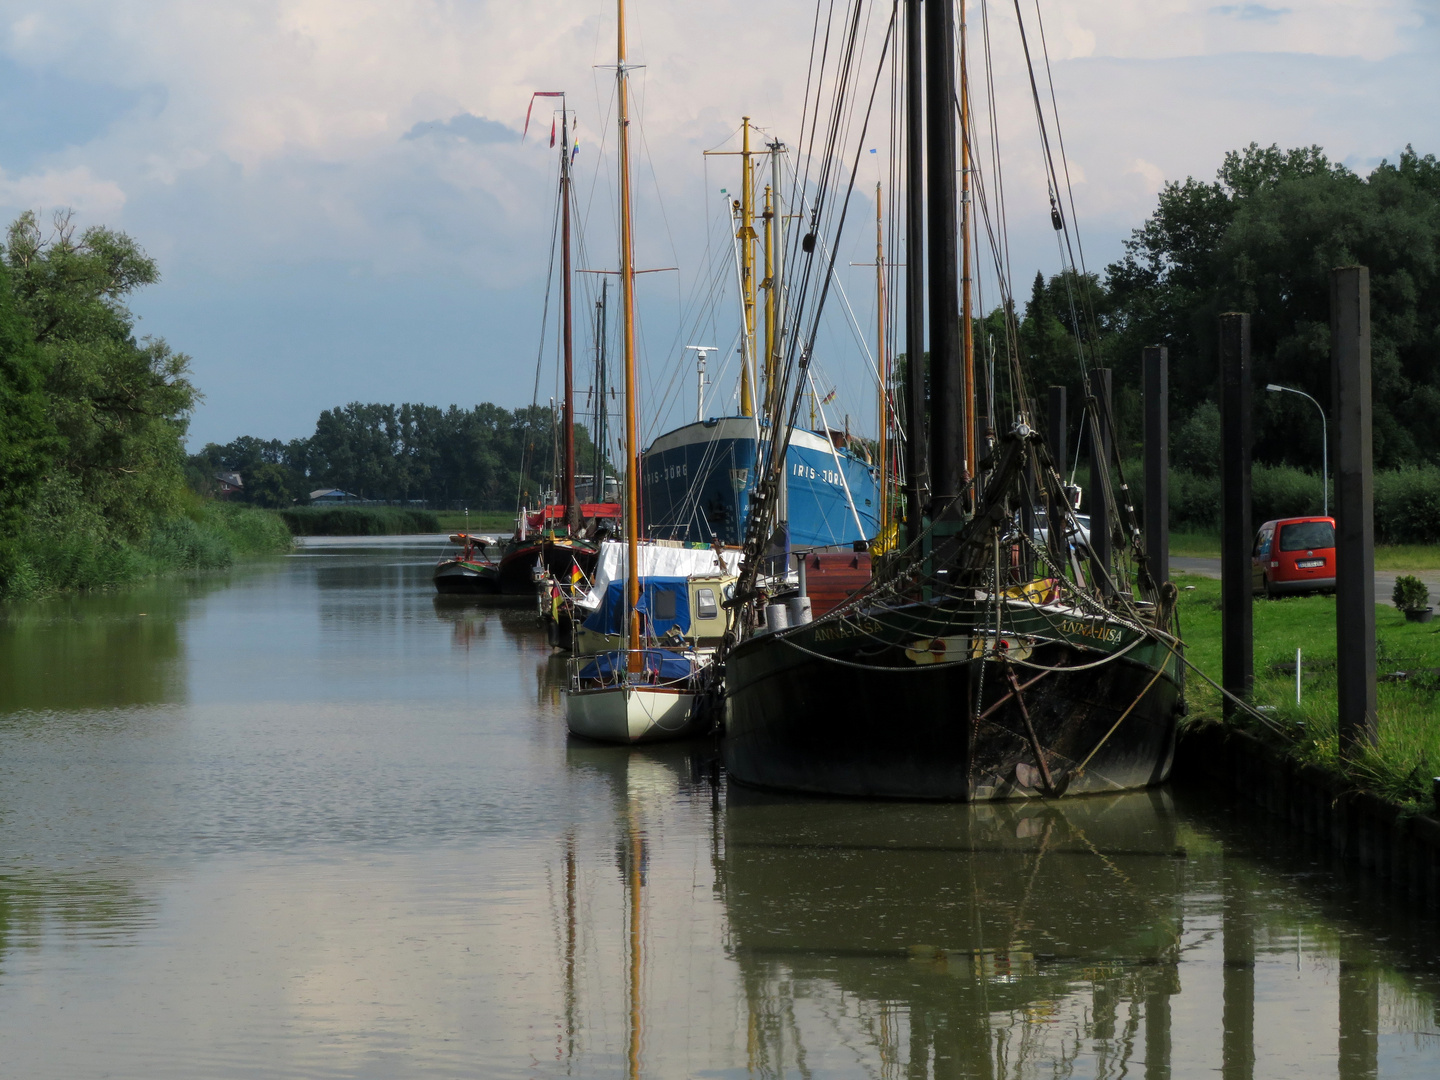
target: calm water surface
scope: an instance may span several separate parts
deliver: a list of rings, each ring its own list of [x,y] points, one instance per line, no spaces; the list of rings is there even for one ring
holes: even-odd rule
[[[978,808],[788,800],[727,786],[697,748],[611,749],[566,741],[555,661],[526,608],[439,603],[428,581],[436,544],[412,540],[321,543],[279,562],[123,594],[11,607],[0,618],[0,1076],[7,1077],[1100,1077],[1432,1077],[1440,1075],[1437,936],[1424,915],[1386,902],[1257,821],[1183,792]]]

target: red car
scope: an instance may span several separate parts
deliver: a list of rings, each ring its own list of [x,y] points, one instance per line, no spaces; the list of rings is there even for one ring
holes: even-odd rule
[[[1260,527],[1252,553],[1252,583],[1254,591],[1268,596],[1335,589],[1335,524],[1332,517],[1297,517],[1268,521]]]

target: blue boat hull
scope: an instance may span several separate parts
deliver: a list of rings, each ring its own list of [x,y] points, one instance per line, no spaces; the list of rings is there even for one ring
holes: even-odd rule
[[[646,534],[652,538],[737,545],[743,542],[745,516],[756,477],[757,443],[753,419],[729,417],[692,424],[660,436],[642,456],[642,505]],[[848,451],[833,449],[827,439],[813,432],[796,431],[788,447],[780,517],[785,522],[789,546],[804,548],[847,546],[873,538],[878,532],[879,496],[876,470],[868,463]]]

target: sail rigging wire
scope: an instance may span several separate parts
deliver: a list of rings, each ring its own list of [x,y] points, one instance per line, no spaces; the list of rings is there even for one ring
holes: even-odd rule
[[[549,305],[553,284],[561,209],[561,194],[557,184],[552,221],[552,232],[541,323],[541,334],[537,352],[531,407],[532,411],[538,404],[538,392],[541,370],[544,360],[544,352],[549,313]],[[520,466],[517,479],[516,508],[520,508],[526,476],[528,455],[534,450],[530,420],[527,416],[524,427],[527,436],[522,448]]]
[[[829,436],[829,426],[824,413],[824,401],[819,401],[819,407],[821,424],[836,470],[844,491],[847,504],[855,523],[857,531],[863,535],[865,531],[860,519],[858,511],[846,477],[844,468],[833,440]],[[813,367],[807,371],[810,382],[812,395],[815,394]]]
[[[810,316],[808,333],[787,335],[787,349],[778,393],[773,394],[772,438],[765,444],[755,496],[747,522],[739,595],[746,598],[755,583],[761,546],[774,513],[771,501],[778,485],[779,462],[784,461],[804,393],[803,371],[808,366],[831,277],[822,273],[814,314]],[[820,230],[831,202],[829,178],[839,155],[839,115],[849,95],[859,24],[860,7],[852,7],[835,78],[833,102],[816,186],[816,202],[808,222],[812,236]],[[834,234],[837,239],[842,234],[859,168],[859,162],[897,20],[899,0],[894,0],[866,109],[865,117]],[[798,230],[791,243],[798,243],[807,257],[801,261],[800,285],[793,303],[796,325],[801,324],[815,276],[814,241],[799,241]],[[802,145],[808,178],[814,150],[824,72],[816,79],[812,63],[811,76],[807,76],[807,111],[809,107],[808,88],[815,86],[815,106],[808,145]],[[782,428],[777,422],[788,397],[788,416]],[[828,19],[822,56],[828,55],[830,26]],[[732,641],[739,627],[732,623],[726,639]],[[833,272],[834,248],[828,261]]]
[[[1081,319],[1075,298],[1076,287],[1083,288],[1088,299],[1088,281],[1081,276],[1071,242],[1071,231],[1059,204],[1060,180],[1055,165],[1020,1],[1013,0],[1046,170],[1046,183],[1062,266],[1061,278],[1064,285],[1087,403],[1094,406],[1091,416],[1092,439],[1096,445],[1105,445],[1101,430],[1107,434],[1120,491],[1126,493],[1127,501],[1121,504],[1109,474],[1110,463],[1091,479],[1092,490],[1096,489],[1110,512],[1108,516],[1119,542],[1115,557],[1127,565],[1132,554],[1137,563],[1142,588],[1152,593],[1156,586],[1149,572],[1148,561],[1133,504],[1128,501],[1129,488],[1125,477],[1113,405],[1096,392],[1085,357],[1086,325]],[[1091,304],[1088,310],[1090,328],[1089,343],[1092,352],[1098,349],[1098,333]],[[1073,188],[1069,185],[1067,165],[1066,188],[1073,212]],[[1045,57],[1054,103],[1053,77],[1049,74],[1048,51]],[[1059,122],[1057,109],[1056,120],[1058,138]]]
[[[1098,341],[1098,331],[1094,311],[1093,301],[1089,294],[1088,272],[1085,261],[1074,198],[1074,193],[1068,167],[1068,156],[1065,151],[1062,123],[1060,117],[1040,4],[1039,0],[1035,0],[1037,27],[1039,31],[1045,70],[1061,163],[1064,173],[1066,195],[1070,210],[1068,226],[1073,229],[1081,276],[1082,303],[1086,310],[1094,337]]]
[[[845,49],[847,61],[839,73],[826,148],[811,214],[812,233],[818,235],[817,225],[830,202],[824,194],[829,188],[828,180],[839,154],[838,123],[854,60],[860,10],[857,5]],[[784,369],[781,394],[776,396],[777,410],[785,395],[798,349],[799,367],[807,367],[814,348],[819,322],[834,274],[835,250],[832,246],[828,259],[822,258],[827,267],[818,284],[819,293],[803,345],[797,333],[791,340],[791,352]],[[884,63],[893,35],[899,0],[894,0],[875,80],[872,86],[860,138],[839,212],[839,221],[835,231],[836,240],[842,234],[859,168],[859,163]],[[777,453],[777,442],[782,444],[778,452],[782,455],[797,417],[800,402],[803,396],[803,380],[797,380],[788,420],[781,438],[772,440],[765,464],[772,469]],[[795,306],[796,313],[804,313],[805,298],[812,285],[814,262],[812,240],[810,258],[804,259],[800,297]]]

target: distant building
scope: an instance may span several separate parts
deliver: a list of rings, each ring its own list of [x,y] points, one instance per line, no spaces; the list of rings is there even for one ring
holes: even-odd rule
[[[217,496],[221,498],[229,498],[243,491],[243,481],[241,476],[238,472],[228,471],[224,471],[213,474],[217,484]]]
[[[348,503],[356,503],[362,501],[359,497],[337,488],[318,489],[309,493],[309,502],[313,505],[324,505]]]

